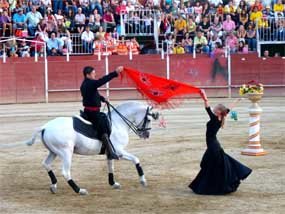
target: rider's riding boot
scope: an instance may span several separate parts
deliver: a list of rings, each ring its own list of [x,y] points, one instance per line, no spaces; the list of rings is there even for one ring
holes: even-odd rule
[[[103,144],[105,145],[106,149],[107,158],[110,160],[114,159],[119,160],[119,156],[120,155],[116,154],[116,152],[110,140],[108,135],[107,134],[103,134],[102,139]]]

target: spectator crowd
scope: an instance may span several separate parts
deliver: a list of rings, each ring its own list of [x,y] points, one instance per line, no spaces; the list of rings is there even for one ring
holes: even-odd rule
[[[222,52],[225,46],[229,47],[230,51],[234,53],[238,52],[245,53],[257,50],[257,33],[265,39],[272,40],[285,40],[285,22],[284,18],[285,13],[284,0],[194,0],[185,1],[165,0],[148,0],[144,1],[134,0],[123,1],[119,0],[0,0],[0,35],[4,38],[11,36],[22,38],[29,38],[18,43],[14,40],[8,41],[3,51],[4,44],[0,42],[0,55],[7,51],[8,56],[15,56],[25,57],[32,56],[36,53],[43,54],[44,42],[47,46],[47,53],[52,56],[61,55],[68,51],[70,53],[74,52],[73,48],[74,42],[71,35],[75,34],[79,35],[80,41],[85,53],[92,53],[97,54],[104,51],[113,54],[127,55],[130,50],[134,54],[139,54],[140,46],[135,38],[128,40],[120,36],[121,26],[120,14],[123,14],[125,26],[131,26],[138,35],[143,31],[150,32],[154,27],[153,19],[157,19],[157,27],[160,35],[164,35],[164,49],[170,53],[176,54],[193,53],[193,49],[198,53],[217,53]],[[152,9],[156,12],[145,15],[135,12],[144,9]],[[257,32],[257,28],[262,31]]]

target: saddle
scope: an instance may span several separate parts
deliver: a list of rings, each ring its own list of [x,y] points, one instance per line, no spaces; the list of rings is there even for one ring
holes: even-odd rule
[[[86,117],[85,117],[81,115],[79,116],[74,116],[72,117],[73,121],[73,129],[77,132],[89,138],[94,139],[98,139],[98,131],[95,129],[90,121],[86,120]]]
[[[80,111],[80,116],[74,116],[72,117],[73,121],[73,129],[77,132],[89,138],[99,140],[98,133],[97,129],[95,129],[91,122],[88,120],[88,116],[81,110]],[[102,117],[106,117],[108,119],[108,123],[109,133],[111,133],[111,124],[109,119],[106,114],[102,113]],[[105,152],[106,148],[104,144],[102,144],[102,148],[101,149],[100,154],[105,154]]]

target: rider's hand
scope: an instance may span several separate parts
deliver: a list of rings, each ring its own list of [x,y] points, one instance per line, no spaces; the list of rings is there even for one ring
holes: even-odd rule
[[[201,89],[200,94],[203,100],[206,101],[208,100],[206,93],[204,89]]]
[[[123,66],[118,66],[115,70],[119,75],[123,70],[124,69]]]

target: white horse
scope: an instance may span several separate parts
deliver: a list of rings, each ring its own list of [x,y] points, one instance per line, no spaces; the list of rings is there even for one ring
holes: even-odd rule
[[[87,190],[79,187],[72,179],[70,171],[71,170],[72,158],[73,153],[83,155],[95,155],[99,154],[102,146],[102,143],[98,140],[89,138],[80,133],[76,132],[73,127],[73,121],[72,117],[58,117],[48,122],[36,131],[31,138],[26,144],[30,145],[34,144],[36,137],[41,133],[42,142],[49,151],[47,158],[43,162],[43,166],[47,171],[51,181],[50,189],[52,193],[56,193],[57,189],[57,180],[52,170],[51,164],[58,155],[62,161],[62,173],[65,179],[75,192],[84,195],[88,194]],[[132,128],[140,138],[149,138],[150,136],[151,123],[152,119],[158,119],[158,113],[152,113],[152,107],[136,102],[127,102],[120,105],[114,110],[111,111],[112,133],[111,131],[110,139],[116,151],[121,157],[121,159],[132,161],[132,162],[136,167],[139,177],[140,183],[145,187],[147,184],[139,159],[134,155],[126,151],[125,149],[129,141],[129,131]],[[107,160],[108,168],[109,184],[115,189],[120,188],[120,184],[114,180],[114,166],[112,160]]]

